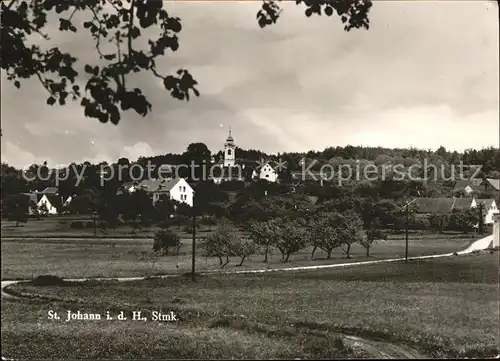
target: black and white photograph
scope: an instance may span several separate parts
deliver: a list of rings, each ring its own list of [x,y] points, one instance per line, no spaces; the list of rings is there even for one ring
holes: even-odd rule
[[[500,359],[500,28],[500,0],[473,0],[2,0],[0,13],[1,269],[1,361],[27,360],[432,359]]]

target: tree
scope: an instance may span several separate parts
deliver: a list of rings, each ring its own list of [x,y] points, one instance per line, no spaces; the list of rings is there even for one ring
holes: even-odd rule
[[[218,257],[221,268],[224,268],[230,261],[231,249],[231,245],[235,239],[235,235],[227,226],[223,225],[219,225],[218,229],[206,236],[201,242],[199,247],[203,249],[206,257]],[[224,263],[223,258],[227,258]]]
[[[153,248],[154,252],[163,252],[164,256],[169,254],[169,249],[177,246],[178,251],[181,245],[180,238],[177,234],[167,230],[158,230],[154,235],[154,239]]]
[[[230,244],[230,251],[231,255],[238,256],[241,260],[237,266],[241,267],[245,259],[254,254],[258,251],[260,246],[251,239],[243,238],[239,239]]]
[[[350,252],[352,244],[360,241],[362,236],[362,231],[363,223],[361,219],[357,213],[349,211],[343,214],[336,214],[335,219],[336,229],[338,233],[341,240],[341,247],[345,254],[346,254],[346,258],[350,258]]]
[[[295,222],[291,220],[283,218],[275,220],[277,229],[276,246],[281,253],[283,262],[288,262],[291,255],[305,248],[308,244],[309,234],[305,228],[300,226]]]
[[[477,226],[479,222],[479,215],[477,209],[465,209],[463,210],[455,211],[451,213],[449,225],[452,230],[461,231],[467,233],[473,230],[475,226]]]
[[[47,216],[49,212],[48,208],[45,202],[44,203],[43,202],[39,208],[39,213],[43,216]]]
[[[269,248],[275,244],[277,234],[277,230],[275,226],[275,222],[271,221],[267,221],[265,222],[255,222],[251,223],[249,233],[250,238],[258,245],[264,247],[264,253],[265,257],[264,262],[267,263],[268,259]]]
[[[133,73],[149,74],[160,79],[171,96],[180,100],[189,100],[191,92],[198,97],[197,82],[187,70],[179,69],[175,75],[161,75],[156,67],[157,61],[168,52],[175,52],[179,47],[178,35],[182,29],[181,19],[171,16],[163,7],[163,2],[159,0],[144,1],[140,0],[70,0],[61,2],[50,0],[29,1],[9,0],[1,3],[2,67],[7,73],[7,77],[17,88],[21,87],[20,79],[37,78],[48,94],[47,105],[65,105],[68,99],[79,100],[85,115],[103,122],[119,123],[122,112],[132,109],[138,114],[144,116],[151,112],[152,106],[140,88],[132,88],[129,79]],[[59,18],[59,32],[75,33],[84,28],[94,38],[98,61],[93,64],[85,64],[84,69],[87,79],[82,93],[78,80],[83,78],[77,69],[78,59],[74,54],[64,53],[57,47],[46,50],[30,45],[28,39],[32,33],[47,39],[46,27],[54,13],[64,15]],[[370,0],[347,1],[325,0],[298,0],[297,3],[305,5],[305,15],[309,17],[314,14],[331,16],[335,13],[339,15],[346,31],[356,28],[369,28],[368,13],[372,5]],[[262,8],[257,14],[258,25],[262,28],[277,22],[282,10],[276,1],[264,1]],[[142,49],[137,43],[146,32],[159,34],[157,38],[148,39],[146,48]],[[116,50],[103,49],[102,44],[112,43]],[[83,19],[81,26],[75,19]]]
[[[97,208],[99,203],[99,197],[96,191],[92,189],[84,189],[80,195],[74,197],[70,203],[69,202],[68,208],[71,212],[79,214],[91,214],[93,210]]]
[[[16,227],[18,227],[20,223],[26,223],[28,219],[28,214],[30,198],[26,195],[20,194],[18,195],[13,195],[8,197],[2,201],[2,216],[8,220],[16,222]]]
[[[161,221],[166,221],[170,220],[171,216],[174,214],[175,210],[174,204],[170,198],[166,195],[162,195],[159,200],[158,200],[154,203],[154,207],[157,213],[158,219]]]
[[[380,230],[375,229],[373,230],[367,230],[365,236],[360,238],[359,242],[366,250],[366,256],[370,258],[370,251],[372,243],[377,240],[387,240],[387,234],[383,232]]]
[[[35,220],[36,219],[40,219],[40,213],[37,205],[36,202],[32,201],[30,201],[29,204],[29,211]]]
[[[332,250],[341,246],[343,241],[341,234],[337,229],[338,214],[334,213],[324,213],[320,215],[310,230],[310,237],[313,248],[312,258],[313,258],[315,249],[318,248],[327,253],[327,259],[331,259]]]
[[[430,215],[429,216],[429,223],[433,230],[438,230],[441,234],[448,225],[450,219],[449,215],[445,214],[432,214]]]
[[[145,191],[141,190],[136,190],[135,192],[128,194],[123,194],[118,197],[119,207],[119,211],[122,215],[124,221],[131,226],[133,233],[140,228],[148,225],[153,216],[153,206],[151,200]]]
[[[98,213],[100,224],[102,228],[115,228],[119,225],[118,214],[115,204],[109,202],[101,204],[98,208]]]

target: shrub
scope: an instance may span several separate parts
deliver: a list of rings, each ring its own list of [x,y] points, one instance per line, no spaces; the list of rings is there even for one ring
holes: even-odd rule
[[[35,286],[52,286],[63,285],[65,281],[61,278],[57,276],[49,275],[43,275],[36,277],[31,283]]]
[[[190,226],[186,226],[182,228],[184,229],[183,230],[185,233],[192,234],[192,227]]]
[[[88,228],[93,228],[94,226],[94,222],[90,221],[88,221],[85,223],[85,227]]]
[[[70,225],[71,228],[78,229],[83,229],[84,227],[84,226],[83,222],[79,221],[73,221]]]
[[[154,234],[154,238],[153,251],[157,252],[159,251],[163,251],[165,255],[168,255],[170,248],[175,247],[180,247],[181,243],[180,244],[180,239],[178,235],[170,231],[166,230],[159,230]]]
[[[109,227],[109,223],[106,221],[101,221],[96,225],[100,228],[103,229],[107,229]]]
[[[158,227],[161,229],[166,229],[170,227],[171,225],[171,223],[167,221],[162,221],[158,223]]]

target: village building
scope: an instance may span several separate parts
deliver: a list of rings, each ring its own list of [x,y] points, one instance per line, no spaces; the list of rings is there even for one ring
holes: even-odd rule
[[[175,178],[171,179],[163,178],[158,179],[148,179],[138,182],[125,183],[117,192],[117,195],[128,193],[132,193],[139,190],[145,191],[151,199],[154,205],[163,196],[167,196],[169,199],[174,200],[180,203],[185,203],[190,206],[193,206],[194,190],[184,178]]]

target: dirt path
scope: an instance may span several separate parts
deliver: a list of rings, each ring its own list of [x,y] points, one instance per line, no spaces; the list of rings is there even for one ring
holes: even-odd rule
[[[355,336],[345,335],[343,337],[345,343],[355,350],[363,354],[367,354],[367,357],[379,359],[425,359],[430,358],[417,350],[404,345],[380,341],[375,341]]]

